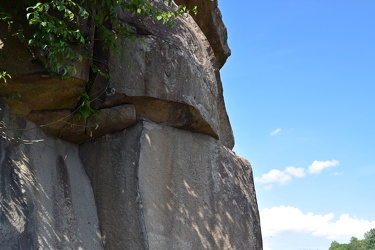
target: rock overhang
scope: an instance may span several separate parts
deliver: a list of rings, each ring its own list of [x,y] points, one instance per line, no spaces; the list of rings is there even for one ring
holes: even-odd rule
[[[136,114],[131,120],[138,118],[160,122],[159,123],[210,135],[221,140],[228,148],[232,148],[234,144],[233,134],[225,108],[217,60],[212,44],[191,16],[178,17],[172,27],[148,18],[143,18],[122,12],[120,18],[134,28],[135,34],[139,38],[135,43],[128,40],[121,41],[126,49],[124,57],[120,58],[112,53],[109,58],[109,69],[111,76],[109,83],[102,91],[113,90],[111,94],[105,94],[105,101],[99,105],[99,109],[107,109],[114,108],[118,105],[133,105]],[[75,121],[72,117],[78,106],[80,95],[84,91],[89,75],[89,65],[87,61],[77,64],[77,74],[74,78],[63,80],[52,77],[45,70],[28,48],[8,33],[3,34],[4,45],[0,52],[4,56],[0,60],[0,65],[11,73],[12,77],[7,84],[0,84],[0,94],[11,108],[12,113],[24,116],[31,120],[51,134],[75,143],[82,142],[82,139],[76,140],[67,139],[77,136],[77,131],[82,131],[81,126],[86,126],[84,122]],[[169,107],[166,112],[158,112],[157,107],[150,108],[156,103],[164,103],[162,107]],[[102,123],[95,124],[100,127],[114,128],[117,126],[109,126],[101,119]],[[48,126],[44,125],[50,123],[62,122],[58,125]],[[134,123],[125,122],[121,129]],[[104,131],[99,134],[116,132],[112,130]],[[163,6],[162,1],[156,1],[157,5]],[[86,134],[79,138],[88,138]],[[18,65],[21,67],[13,67],[9,65]],[[84,128],[85,133],[91,130]],[[165,113],[169,114],[165,120]],[[206,10],[203,6],[201,12]],[[211,13],[213,9],[207,9]]]

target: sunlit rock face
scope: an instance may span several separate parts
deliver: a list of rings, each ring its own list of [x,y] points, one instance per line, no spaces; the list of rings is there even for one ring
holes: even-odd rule
[[[216,58],[216,65],[220,68],[224,65],[227,59],[231,53],[230,49],[227,43],[227,31],[222,19],[221,13],[218,4],[217,0],[204,1],[198,0],[176,0],[175,2],[180,5],[186,5],[191,11],[195,6],[198,11],[196,15],[191,15],[207,38],[211,46],[213,51]]]
[[[230,53],[227,43],[226,31],[216,1],[179,1],[191,7],[198,5],[198,15],[178,17],[172,27],[151,19],[119,12],[120,17],[132,30],[136,41],[120,40],[126,49],[120,56],[110,51],[101,54],[108,67],[111,78],[94,81],[90,94],[95,100],[92,104],[101,111],[96,116],[83,120],[76,116],[78,100],[88,81],[89,69],[87,62],[77,65],[79,73],[75,78],[62,80],[51,77],[34,59],[27,49],[7,35],[0,37],[3,44],[0,48],[0,68],[8,69],[13,76],[6,84],[0,83],[0,246],[6,249],[238,249],[262,250],[262,243],[260,225],[251,165],[233,152],[234,138],[225,107],[219,70]],[[166,8],[161,1],[154,1],[161,8]],[[6,61],[10,56],[13,61]]]
[[[4,104],[0,103],[0,189],[0,249],[103,249],[93,191],[78,154],[78,146],[58,139],[47,136],[39,129],[33,129],[35,125],[21,117],[10,116],[8,111]]]
[[[210,135],[220,140],[229,148],[233,148],[234,144],[233,135],[225,108],[217,59],[207,38],[191,16],[177,18],[171,28],[152,19],[130,16],[125,13],[120,13],[121,18],[127,21],[139,40],[135,42],[124,40],[126,50],[122,58],[115,55],[109,56],[109,62],[111,78],[109,84],[110,88],[115,90],[115,95],[107,98],[107,103],[116,102],[133,103],[134,98],[136,101],[135,107],[139,116],[143,118],[167,125]],[[168,108],[160,109],[149,102],[155,99],[168,103]],[[178,115],[168,116],[171,112]],[[155,117],[156,112],[160,115]]]
[[[84,143],[80,148],[80,155],[92,184],[96,198],[103,237],[107,239],[105,247],[109,249],[136,249],[144,247],[152,249],[262,249],[258,211],[253,182],[252,170],[250,164],[227,148],[218,140],[209,136],[148,122],[142,122],[125,131],[106,136]],[[121,231],[124,236],[118,236]]]

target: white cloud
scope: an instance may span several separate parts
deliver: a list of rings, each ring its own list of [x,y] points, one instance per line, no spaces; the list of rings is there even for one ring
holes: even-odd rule
[[[272,236],[285,232],[307,233],[312,235],[334,240],[348,240],[353,236],[360,238],[363,238],[364,233],[375,227],[375,219],[371,221],[351,217],[347,214],[340,215],[336,221],[334,213],[329,213],[324,215],[309,213],[303,213],[299,208],[280,206],[278,207],[266,208],[260,211],[262,233],[263,237]]]
[[[263,174],[261,177],[257,177],[255,178],[255,182],[265,184],[269,184],[264,187],[265,190],[271,190],[272,188],[272,183],[276,183],[281,185],[285,185],[286,184],[292,180],[292,177],[296,177],[300,178],[305,176],[306,172],[304,168],[296,168],[291,166],[284,169],[286,170],[283,171],[277,170],[279,169],[274,169],[270,170],[267,174]]]
[[[369,231],[371,228],[375,228],[375,218],[373,221],[369,221],[361,219],[351,217],[347,214],[341,214],[337,220],[321,228],[317,228],[312,235],[325,237],[329,239],[334,239],[349,238],[352,236],[359,238],[363,238],[365,232]]]
[[[293,177],[301,178],[306,176],[308,174],[320,174],[323,169],[339,165],[339,161],[335,160],[327,161],[320,161],[314,160],[312,164],[308,167],[307,171],[305,168],[297,168],[292,166],[286,167],[283,171],[276,169],[271,169],[268,173],[264,174],[260,177],[255,177],[255,182],[269,185],[264,186],[264,190],[272,190],[272,184],[275,183],[280,185],[284,185],[291,181]],[[337,173],[334,174],[337,175]]]
[[[270,133],[270,136],[274,136],[280,133],[281,132],[281,128],[278,128],[276,129]]]
[[[291,207],[280,206],[280,207],[267,208],[263,209],[260,213],[261,219],[261,224],[262,232],[263,236],[272,236],[280,233],[289,231],[296,232],[312,232],[316,229],[323,225],[326,225],[335,215],[331,213],[326,215],[315,215],[312,213],[303,214],[302,211],[297,208]]]
[[[305,176],[306,174],[306,172],[304,168],[297,168],[290,166],[291,167],[287,167],[284,172],[291,175],[295,177],[299,177],[300,178]]]
[[[315,160],[308,168],[308,172],[311,174],[318,174],[322,172],[325,168],[333,167],[339,165],[339,161],[335,160],[327,161],[319,161]]]
[[[255,182],[257,182],[265,184],[273,183],[277,183],[282,185],[288,183],[292,178],[291,176],[282,171],[276,169],[272,169],[269,173],[265,174],[264,174],[260,177],[256,177],[255,180]]]

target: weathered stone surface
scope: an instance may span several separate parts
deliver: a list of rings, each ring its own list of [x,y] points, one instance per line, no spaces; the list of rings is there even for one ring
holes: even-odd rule
[[[14,36],[8,31],[8,27],[7,22],[1,21],[0,24],[0,68],[6,70],[9,74],[13,75],[21,75],[38,74],[45,73],[46,71],[42,63],[37,60],[36,59],[31,52],[18,38]]]
[[[193,107],[184,103],[181,103],[149,97],[128,97],[122,94],[118,94],[109,99],[104,103],[103,107],[117,105],[117,103],[132,103],[136,110],[137,116],[137,120],[149,120],[157,123],[166,125],[191,131],[199,132],[206,131],[203,133],[213,136],[214,138],[218,138],[217,134],[212,129],[210,125],[202,118],[197,110]]]
[[[220,69],[224,65],[227,59],[231,53],[230,49],[227,43],[227,31],[222,19],[221,13],[218,7],[218,0],[203,1],[201,0],[174,0],[179,5],[185,5],[191,10],[196,6],[198,11],[196,15],[192,14],[191,15],[197,23],[209,41],[216,57],[217,61],[217,65]]]
[[[10,107],[13,114],[23,114],[27,113],[27,110],[37,110],[35,111],[44,110],[51,110],[72,109],[76,106],[80,96],[84,90],[86,82],[80,79],[74,78],[63,80],[53,77],[38,75],[28,76],[18,77],[14,76],[6,83],[0,83],[0,97],[5,97],[5,100]]]
[[[132,42],[128,39],[122,42],[127,52],[120,58],[112,53],[109,57],[109,70],[111,75],[110,86],[96,86],[101,84],[108,85],[108,80],[94,82],[92,89],[95,93],[108,94],[107,98],[92,95],[93,99],[98,99],[93,104],[100,109],[110,102],[114,94],[121,94],[129,98],[124,98],[119,104],[128,103],[130,97],[137,97],[136,109],[140,117],[168,125],[207,134],[219,139],[229,148],[233,148],[234,144],[233,134],[225,108],[217,60],[212,48],[217,51],[214,41],[226,39],[224,35],[209,41],[206,37],[191,16],[178,17],[175,21],[175,25],[171,27],[149,18],[141,18],[125,13],[121,13],[121,20],[126,22],[132,27],[139,40]],[[8,84],[0,84],[0,95],[6,98],[7,104],[11,107],[12,113],[26,116],[34,111],[74,109],[88,79],[89,68],[87,61],[77,64],[78,73],[76,77],[68,80],[60,80],[49,76],[34,56],[27,48],[8,32],[0,33],[0,38],[3,44],[0,50],[0,66],[13,75]],[[158,115],[150,105],[149,98],[157,99],[161,102],[168,103],[169,109],[168,113],[179,113],[183,104],[188,113],[180,115],[173,119],[169,116]],[[217,7],[217,1],[212,6],[203,4],[200,13],[208,12],[207,20],[219,20],[215,22],[210,22],[210,27],[205,30],[213,30],[214,25],[223,26],[215,30],[225,31]],[[107,99],[103,106],[97,105],[97,101]],[[161,9],[165,5],[160,1],[155,1]],[[144,96],[145,103],[138,101]],[[145,118],[145,114],[152,115]]]
[[[37,53],[33,53],[30,49],[9,31],[6,22],[0,22],[0,69],[4,70],[11,75],[11,79],[7,79],[7,83],[0,81],[0,98],[2,96],[11,109],[12,114],[27,116],[31,111],[72,109],[76,106],[80,96],[84,90],[89,77],[89,62],[86,60],[74,65],[78,73],[73,78],[62,80],[52,76],[45,68],[43,62],[36,57]]]
[[[66,110],[58,111],[52,111],[33,112],[27,115],[28,120],[35,122],[39,126],[47,133],[55,136],[61,139],[78,144],[90,139],[107,134],[120,131],[132,125],[136,122],[136,113],[133,105],[121,105],[114,107],[100,110],[96,116],[88,117],[87,121],[77,118],[76,114]]]
[[[48,74],[41,59],[37,57],[38,53],[35,53],[23,43],[15,36],[10,32],[8,31],[8,27],[7,22],[1,21],[0,24],[0,68],[6,70],[12,77],[19,76],[28,76],[32,75],[36,76],[40,76]],[[86,59],[82,61],[74,64],[77,70],[77,75],[76,73],[75,78],[80,79],[86,82],[88,80],[89,72],[89,63]],[[17,27],[18,24],[13,23],[13,27]],[[82,48],[77,48],[77,50],[82,50]],[[24,31],[25,33],[30,31]]]
[[[143,122],[123,132],[105,136],[83,143],[80,148],[80,155],[93,186],[98,208],[98,212],[106,249],[238,249],[261,250],[262,246],[259,217],[253,181],[251,166],[247,161],[237,156],[215,139],[209,136],[147,122]]]
[[[109,63],[111,78],[109,87],[117,94],[122,94],[128,97],[149,97],[179,104],[182,103],[195,109],[196,120],[204,120],[211,127],[208,131],[206,126],[197,128],[201,133],[212,134],[211,130],[228,148],[233,148],[234,142],[233,135],[225,109],[218,69],[215,65],[215,60],[210,44],[191,16],[177,18],[173,27],[168,26],[154,20],[122,14],[122,19],[132,25],[140,40],[136,43],[129,40],[122,41],[126,49],[123,59],[111,54]],[[162,124],[168,124],[167,120]]]
[[[12,80],[0,85],[0,95],[11,108],[11,112],[35,122],[35,125],[19,117],[9,115],[0,102],[0,248],[9,249],[184,249],[237,249],[262,250],[262,243],[258,211],[250,163],[230,151],[234,144],[233,134],[225,108],[219,69],[231,52],[226,43],[226,32],[216,1],[177,0],[189,6],[198,5],[199,15],[176,18],[174,27],[162,24],[156,20],[120,13],[120,19],[128,25],[138,39],[135,43],[128,40],[121,41],[127,50],[120,58],[112,52],[101,50],[100,41],[93,39],[93,54],[105,72],[108,66],[111,79],[90,75],[92,105],[102,110],[98,116],[84,121],[75,117],[78,99],[84,89],[89,73],[87,61],[77,66],[79,72],[76,78],[62,81],[49,76],[27,48],[0,30],[0,67],[12,74]],[[75,144],[46,136],[37,126],[49,134]],[[154,0],[153,4],[165,8],[161,0]],[[91,29],[91,37],[96,33]]]
[[[36,127],[29,122],[9,115],[4,105],[0,102],[0,119],[1,123],[0,130],[0,249],[103,249],[93,192],[78,155],[78,147],[72,144],[46,136],[40,129],[32,129]],[[43,142],[35,142],[42,138]]]
[[[86,142],[80,146],[80,155],[84,166],[93,186],[94,192],[103,239],[104,249],[148,249],[144,231],[143,218],[138,196],[138,182],[137,178],[139,155],[139,137],[142,127],[138,126],[134,126],[124,131],[105,136]]]

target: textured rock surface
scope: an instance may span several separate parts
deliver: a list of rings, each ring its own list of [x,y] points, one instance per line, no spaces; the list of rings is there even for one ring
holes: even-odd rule
[[[33,55],[27,47],[22,44],[20,40],[16,37],[12,36],[11,32],[4,32],[8,30],[8,24],[5,22],[0,22],[0,68],[6,69],[9,74],[13,75],[23,75],[38,74],[45,73],[46,71],[41,62],[37,61]]]
[[[0,68],[4,69],[13,76],[27,76],[42,77],[48,73],[45,68],[43,62],[37,56],[38,53],[34,53],[23,43],[15,36],[10,32],[8,32],[8,26],[7,22],[2,21],[0,24]],[[87,81],[89,73],[89,66],[87,61],[83,60],[82,62],[74,64],[77,70],[76,78],[85,81]],[[17,27],[18,23],[13,23],[13,27]],[[16,6],[12,6],[13,8]]]
[[[90,183],[86,175],[78,155],[78,147],[72,144],[48,137],[39,129],[31,129],[36,126],[22,118],[10,117],[7,113],[4,105],[0,104],[0,118],[2,122],[0,132],[0,249],[103,249],[99,228],[95,202]],[[18,142],[18,138],[28,140],[44,139],[44,142],[34,142],[29,144]],[[5,130],[4,124],[13,130]]]
[[[109,68],[111,79],[107,87],[107,81],[99,81],[103,86],[93,85],[92,91],[106,95],[106,101],[97,107],[101,108],[124,104],[134,104],[141,118],[145,118],[160,123],[210,135],[220,139],[227,148],[233,148],[234,144],[233,134],[225,108],[222,87],[217,60],[217,55],[230,55],[220,52],[215,56],[213,49],[218,51],[217,46],[212,46],[213,40],[209,41],[191,16],[180,17],[176,19],[173,28],[149,18],[141,18],[122,13],[121,19],[128,22],[139,39],[135,43],[128,40],[122,41],[127,51],[121,58],[113,54],[109,55]],[[6,85],[0,84],[0,97],[4,96],[13,113],[26,116],[32,112],[44,110],[54,111],[59,110],[71,111],[76,107],[80,95],[83,91],[88,77],[88,64],[77,65],[78,73],[76,78],[62,81],[40,73],[40,65],[34,65],[35,59],[25,47],[8,34],[3,39],[4,45],[0,52],[0,66],[9,71],[13,76],[12,80]],[[221,33],[225,34],[225,27],[222,23],[215,1],[212,6],[202,5],[201,13],[209,13],[210,26],[205,28],[206,32],[210,30],[215,30],[215,34]],[[158,99],[162,102],[168,103],[169,109],[168,113],[183,113],[181,106],[188,111],[189,120],[185,115],[179,115],[171,121],[170,116],[156,116],[151,99]],[[54,120],[61,119],[60,112],[52,112],[47,115]],[[226,35],[206,36],[215,37],[213,41],[226,41]],[[44,123],[43,119],[37,120],[38,116],[33,115],[33,121],[40,125]],[[19,71],[11,65],[23,65],[24,70]],[[158,5],[163,9],[163,4],[156,0]],[[12,51],[22,51],[14,56]],[[56,130],[46,129],[49,134]],[[228,47],[222,44],[221,48]],[[3,58],[15,58],[10,60]],[[216,23],[211,21],[215,19]],[[115,131],[106,131],[110,133]]]
[[[227,31],[222,19],[221,13],[218,4],[217,0],[204,1],[198,0],[175,0],[176,3],[180,5],[185,5],[191,10],[196,6],[198,11],[196,15],[192,15],[192,16],[199,26],[202,31],[208,39],[213,50],[217,61],[217,65],[220,69],[224,65],[231,52],[228,46],[227,41]]]
[[[86,140],[116,131],[120,131],[132,125],[136,122],[136,113],[133,105],[120,105],[115,107],[100,110],[96,116],[89,117],[86,121],[82,118],[78,119],[75,113],[66,110],[60,111],[51,111],[33,112],[27,115],[27,118],[43,128],[46,133],[54,135],[64,140],[78,144],[82,143]]]
[[[86,82],[82,80],[73,78],[74,79],[60,80],[54,77],[51,77],[39,75],[31,75],[33,76],[14,77],[6,84],[0,83],[0,91],[5,98],[4,99],[11,108],[12,114],[27,115],[32,111],[72,109],[76,107],[79,97],[84,90]]]
[[[89,70],[89,66],[87,62],[83,62],[75,65],[77,69],[77,77],[66,80],[60,80],[55,77],[51,77],[44,67],[43,63],[39,60],[25,44],[21,43],[17,37],[13,36],[11,32],[3,32],[8,31],[7,22],[0,22],[0,68],[6,70],[12,77],[7,84],[0,82],[0,97],[4,97],[7,103],[11,108],[12,114],[26,115],[33,110],[49,110],[72,109],[76,106],[80,95],[84,90],[85,85],[88,79]]]
[[[228,148],[233,148],[234,142],[233,135],[225,108],[218,68],[215,65],[215,60],[210,44],[194,20],[190,16],[177,18],[173,27],[167,26],[148,18],[144,19],[123,14],[123,18],[133,27],[141,42],[122,41],[127,49],[123,59],[111,54],[109,63],[111,76],[110,88],[114,90],[118,96],[137,97],[138,101],[143,96],[146,104],[149,97],[174,103],[178,106],[182,103],[196,110],[194,119],[198,121],[204,120],[209,127],[205,125],[201,127],[195,126],[193,130],[202,133],[212,135],[212,131]],[[164,120],[160,123],[173,126],[168,120]],[[136,107],[146,110],[146,106],[137,105]],[[125,103],[129,101],[125,97],[122,101]],[[107,102],[111,102],[111,97],[107,97]],[[146,118],[158,122],[152,117]],[[186,124],[187,129],[190,124]]]
[[[105,136],[92,141],[85,142],[80,149],[80,155],[93,185],[103,235],[106,239],[105,244],[106,249],[176,249],[262,249],[259,217],[252,177],[251,166],[247,161],[237,156],[218,141],[209,136],[145,122],[123,132]],[[117,232],[124,232],[120,236]]]
[[[126,50],[121,57],[100,49],[100,42],[94,40],[94,58],[107,68],[112,78],[90,77],[92,105],[102,110],[97,117],[90,117],[86,122],[75,117],[78,99],[85,87],[89,72],[86,63],[78,65],[78,78],[62,81],[48,76],[24,46],[0,30],[0,66],[13,75],[12,81],[0,85],[0,97],[10,106],[11,114],[0,99],[0,249],[149,249],[176,250],[215,249],[262,250],[262,243],[259,217],[250,163],[233,153],[234,138],[225,107],[219,70],[230,53],[226,40],[226,32],[216,0],[208,1],[191,1],[179,0],[175,2],[199,7],[198,16],[177,17],[173,28],[151,19],[120,13],[121,19],[129,25],[137,41],[122,40]],[[154,4],[164,8],[162,0],[154,0]],[[55,137],[46,136],[40,129]]]
[[[106,135],[100,138],[84,143],[80,148],[80,155],[93,187],[103,239],[105,249],[148,249],[145,232],[141,206],[139,198],[139,186],[137,177],[139,154],[139,138],[142,127],[133,127],[123,132],[119,132],[111,135]]]

